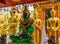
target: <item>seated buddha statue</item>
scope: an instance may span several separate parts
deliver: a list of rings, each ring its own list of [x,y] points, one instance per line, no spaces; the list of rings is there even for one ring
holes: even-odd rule
[[[25,33],[26,37],[28,35],[29,37],[29,34],[32,34],[34,30],[32,26],[33,22],[32,18],[31,20],[30,18],[30,14],[29,10],[25,7],[25,9],[23,11],[23,21],[21,23],[22,32],[21,36],[22,34],[24,39],[24,34],[22,33]],[[31,29],[32,29],[32,30],[31,31]]]
[[[53,35],[55,37],[55,41],[57,44],[57,38],[58,40],[57,36],[57,32],[59,28],[59,18],[55,17],[56,13],[56,11],[53,7],[50,12],[51,16],[51,18],[48,18],[47,23],[47,28],[49,32],[48,36],[49,34],[49,38]]]

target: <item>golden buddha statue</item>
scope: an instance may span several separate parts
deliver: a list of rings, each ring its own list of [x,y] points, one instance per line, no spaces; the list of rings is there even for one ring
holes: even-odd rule
[[[55,17],[56,13],[55,9],[53,7],[51,11],[50,10],[51,18],[50,17],[47,21],[47,28],[49,32],[48,37],[49,35],[49,39],[52,35],[53,36],[55,37],[55,41],[57,44],[57,38],[58,40],[57,36],[57,32],[59,28],[59,18],[57,18]]]
[[[7,23],[8,25],[8,20],[7,20],[5,15],[2,15],[2,13],[0,13],[0,25],[1,35],[5,35],[8,36],[8,28]]]
[[[19,25],[20,23],[18,15],[14,14],[17,12],[12,9],[11,12],[11,17],[9,21],[10,23],[10,29],[11,35],[13,35],[18,34],[19,30]]]
[[[42,22],[41,18],[42,10],[40,6],[41,5],[36,5],[39,6],[35,8],[35,21],[34,19],[35,23],[34,21],[35,33],[35,40],[37,44],[41,44],[41,40],[42,30]]]

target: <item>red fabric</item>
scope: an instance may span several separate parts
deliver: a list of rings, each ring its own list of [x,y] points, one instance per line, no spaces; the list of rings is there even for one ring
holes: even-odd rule
[[[0,0],[0,3],[6,4],[5,1],[6,0]]]
[[[11,0],[0,0],[1,5],[0,3],[1,6],[0,7],[7,6],[15,5],[19,4],[23,4],[26,3],[24,4],[29,3],[38,2],[45,1],[49,1],[47,0],[22,0],[19,2],[14,2]]]
[[[0,3],[0,7],[5,6],[5,4]]]

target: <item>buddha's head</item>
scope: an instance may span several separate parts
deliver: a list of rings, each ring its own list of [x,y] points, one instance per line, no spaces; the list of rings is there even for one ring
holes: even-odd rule
[[[14,16],[16,12],[14,8],[10,11],[11,16]]]
[[[26,4],[23,12],[26,13],[27,13],[28,16],[30,14],[30,12],[27,7]]]
[[[40,18],[42,14],[42,9],[41,5],[37,4],[37,7],[35,9],[35,15],[38,17],[35,18]],[[37,15],[38,15],[39,16],[37,16]]]
[[[54,18],[56,14],[56,12],[54,8],[52,8],[52,10],[50,12],[52,18]]]

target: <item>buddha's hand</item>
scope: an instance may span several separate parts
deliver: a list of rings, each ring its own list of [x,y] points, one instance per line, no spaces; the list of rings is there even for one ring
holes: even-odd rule
[[[55,28],[49,27],[46,28],[50,31],[51,31]]]
[[[51,27],[51,31],[56,31],[58,30],[54,27]]]

